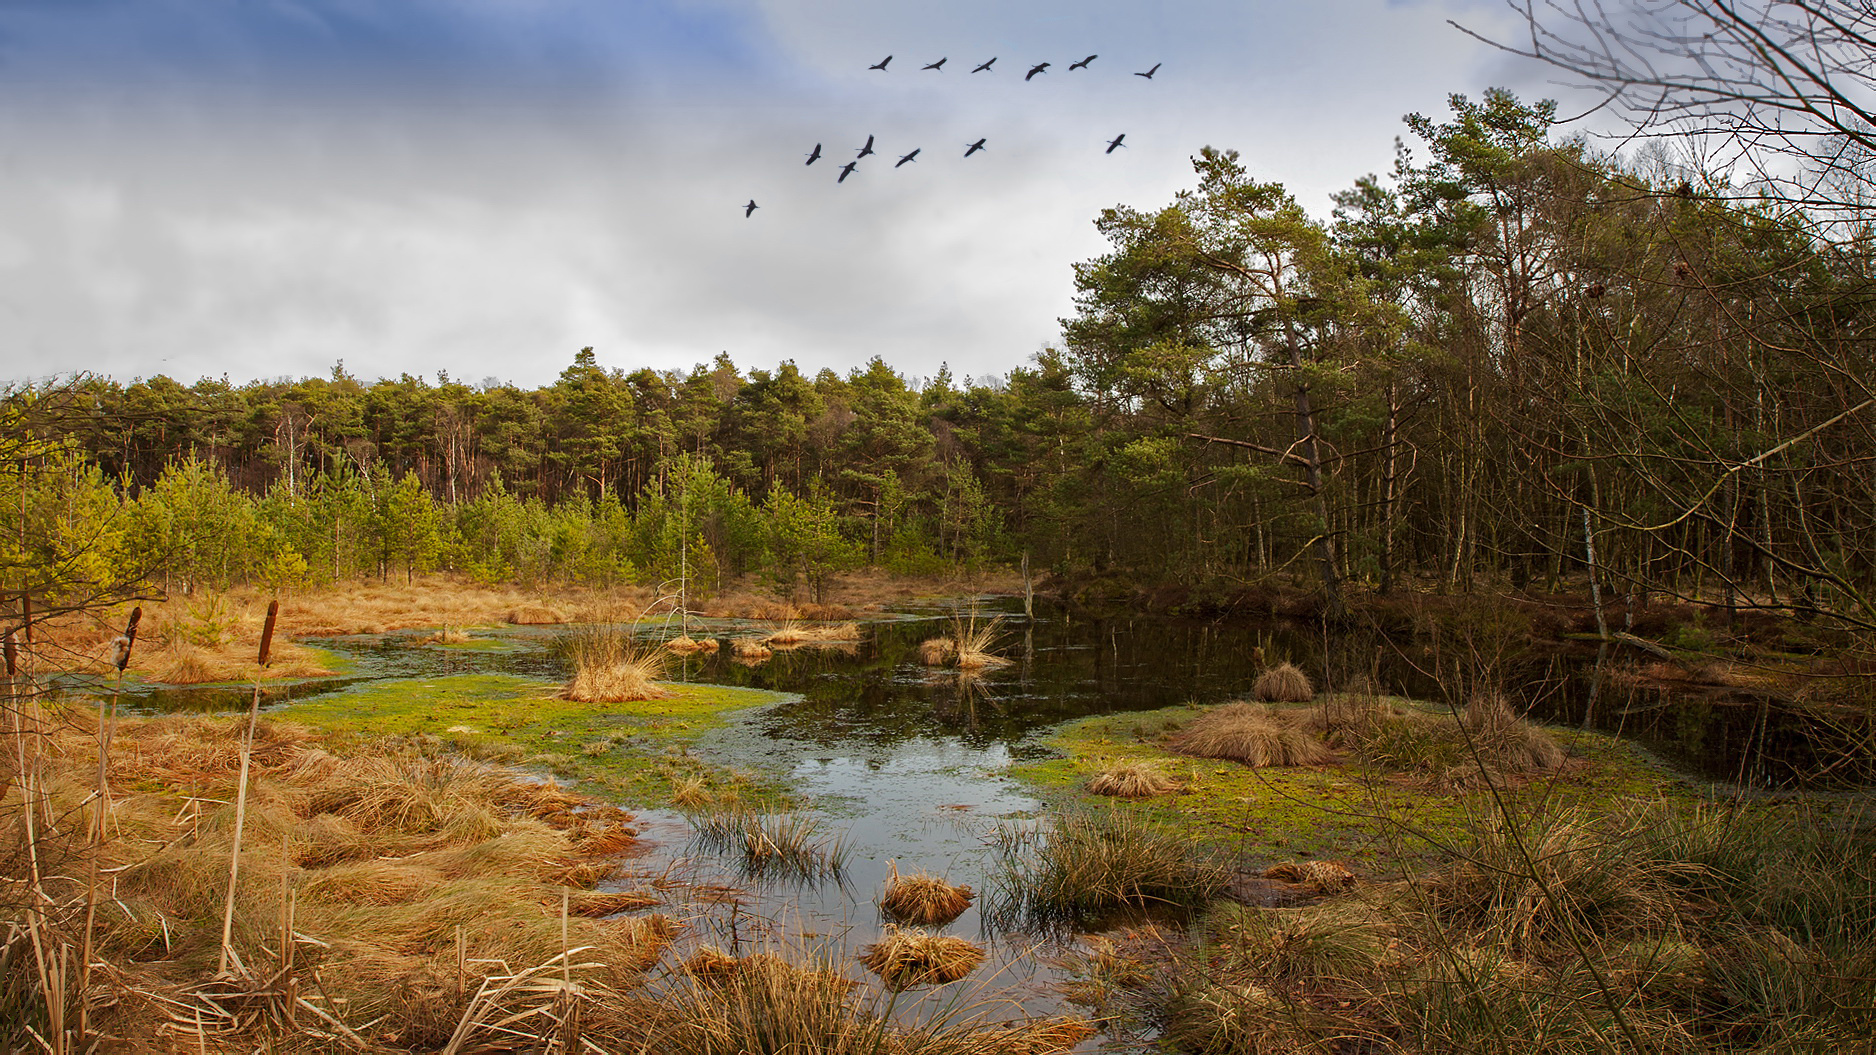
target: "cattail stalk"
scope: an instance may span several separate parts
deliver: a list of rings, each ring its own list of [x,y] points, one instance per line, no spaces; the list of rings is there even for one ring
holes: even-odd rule
[[[278,599],[270,602],[261,639],[254,687],[247,726],[242,743],[238,781],[235,825],[232,837],[229,876],[225,904],[218,973],[226,973],[232,955],[232,928],[238,877],[239,860],[244,824],[251,750],[258,720],[262,676],[270,654],[271,642],[278,611]],[[239,957],[234,956],[236,967],[240,968]]]
[[[93,816],[89,834],[85,929],[79,971],[78,1033],[81,1038],[89,1036],[88,1001],[83,998],[89,987],[89,977],[93,956],[98,889],[99,858],[107,832],[110,799],[109,776],[109,751],[115,728],[118,703],[125,670],[130,659],[142,613],[141,606],[132,610],[123,635],[112,641],[112,660],[115,670],[113,689],[108,704],[101,706],[99,717],[99,748]]]

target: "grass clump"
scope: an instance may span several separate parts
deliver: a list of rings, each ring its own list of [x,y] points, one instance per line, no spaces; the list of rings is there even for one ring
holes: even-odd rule
[[[888,989],[898,991],[917,986],[947,984],[965,978],[984,961],[986,954],[982,947],[966,939],[888,924],[880,940],[862,950],[858,959],[867,969],[877,975]]]
[[[1004,826],[994,834],[999,891],[992,915],[1005,925],[1051,926],[1063,923],[1084,924],[1097,922],[1123,911],[1157,907],[1188,909],[1204,904],[1223,890],[1232,872],[1220,855],[1194,844],[1185,834],[1147,822],[1129,811],[1089,810],[1058,813],[1047,826]]]
[[[1128,799],[1144,799],[1178,792],[1183,786],[1179,781],[1167,776],[1153,763],[1136,761],[1108,766],[1097,773],[1087,782],[1086,787],[1091,793]]]
[[[664,643],[666,650],[675,654],[714,653],[720,649],[720,643],[717,638],[709,637],[693,639],[687,633]]]
[[[1200,757],[1233,760],[1252,767],[1318,765],[1328,762],[1333,756],[1327,747],[1286,716],[1275,715],[1268,707],[1258,704],[1238,702],[1224,704],[1206,711],[1170,741],[1170,746],[1179,752]]]
[[[596,629],[573,635],[564,647],[575,673],[563,689],[563,698],[583,702],[636,702],[670,697],[672,693],[655,683],[665,672],[667,654],[662,647],[645,648],[627,634],[613,629]]]
[[[1315,692],[1312,682],[1301,669],[1286,661],[1264,671],[1253,681],[1252,694],[1257,701],[1290,703],[1307,702],[1314,698]]]
[[[1009,661],[996,654],[993,650],[1000,636],[1001,616],[980,624],[976,613],[972,612],[967,617],[953,619],[948,634],[922,641],[918,650],[920,661],[927,666],[951,666],[964,671],[980,671],[991,667],[1007,665]]]
[[[882,911],[900,922],[926,926],[937,926],[950,923],[968,909],[975,895],[968,885],[952,885],[940,878],[922,873],[902,876],[894,863],[890,863],[891,874],[878,904]]]
[[[745,872],[752,876],[783,875],[808,880],[840,876],[844,870],[845,849],[838,837],[826,835],[816,818],[797,812],[769,812],[744,806],[738,803],[690,818],[699,846],[716,851],[738,853]]]

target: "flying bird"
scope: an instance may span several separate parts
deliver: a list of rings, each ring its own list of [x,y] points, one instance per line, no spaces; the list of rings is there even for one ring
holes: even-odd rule
[[[822,156],[822,144],[817,143],[812,152],[807,156],[808,160],[805,164],[811,165]]]
[[[1118,147],[1124,147],[1125,145],[1123,141],[1126,133],[1122,133],[1109,142],[1105,153],[1111,154],[1114,149]]]
[[[980,139],[973,143],[967,145],[968,147],[965,157],[967,158],[976,152],[985,148],[986,137]]]
[[[1156,63],[1151,69],[1145,72],[1137,72],[1133,75],[1142,77],[1151,80],[1157,71],[1163,63]]]
[[[895,168],[899,167],[906,163],[914,160],[922,148],[915,148],[913,151],[901,157],[895,165]]]
[[[1025,76],[1025,81],[1029,80],[1039,73],[1044,72],[1051,64],[1047,62],[1042,62],[1031,68]]]
[[[871,70],[887,71],[887,66],[893,57],[890,53],[888,56],[883,59],[878,63],[868,67]]]
[[[851,161],[841,168],[837,183],[844,183],[844,181],[857,167],[857,161]]]
[[[1078,69],[1084,69],[1099,56],[1092,54],[1079,62],[1071,63],[1069,69],[1072,71]]]
[[[749,218],[758,207],[758,206],[752,198],[745,207],[745,217]]]
[[[927,70],[941,70],[946,61],[948,61],[948,57],[944,57],[934,63],[923,66],[922,69]]]
[[[993,58],[974,68],[971,72],[974,73],[990,70],[997,58]]]
[[[863,158],[871,154],[875,153],[873,147],[875,136],[869,133],[869,138],[864,146],[860,148],[856,158]]]

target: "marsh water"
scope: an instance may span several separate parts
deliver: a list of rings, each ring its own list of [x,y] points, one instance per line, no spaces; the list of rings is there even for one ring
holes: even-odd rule
[[[1025,618],[1020,602],[1004,598],[913,606],[864,624],[864,639],[852,647],[787,650],[756,666],[735,661],[727,651],[691,656],[671,672],[672,679],[774,690],[779,701],[731,715],[727,726],[704,732],[693,750],[710,763],[763,773],[787,783],[845,852],[840,876],[813,882],[742,873],[735,858],[700,844],[688,819],[674,811],[643,810],[638,818],[652,850],[618,886],[681,874],[695,884],[737,887],[739,895],[690,908],[691,942],[743,950],[781,942],[844,957],[877,938],[882,923],[874,903],[891,870],[932,873],[983,892],[994,887],[990,833],[1035,817],[1044,806],[1007,773],[1012,763],[1046,754],[1048,731],[1079,716],[1230,699],[1244,694],[1265,657],[1287,657],[1334,684],[1365,676],[1387,691],[1438,698],[1444,692],[1439,661],[1423,644],[1326,632],[1308,624],[1221,622],[1149,616],[1095,617],[1048,605]],[[1506,681],[1532,687],[1522,698],[1553,719],[1592,723],[1639,739],[1692,773],[1770,783],[1790,781],[1816,752],[1799,717],[1748,698],[1696,697],[1676,701],[1605,692],[1592,714],[1581,656],[1520,656]],[[290,711],[296,698],[450,674],[503,673],[558,681],[567,675],[554,640],[572,628],[506,628],[475,631],[501,644],[492,650],[421,647],[416,633],[313,640],[346,661],[347,676],[283,688],[268,705]],[[996,931],[973,908],[945,930],[987,943],[992,956],[975,978],[974,999],[1008,1000],[1030,1013],[1059,1010],[1057,944],[1039,935]],[[942,632],[968,608],[980,619],[1002,617],[996,651],[1011,662],[969,678],[920,664],[917,644]],[[136,702],[150,709],[233,709],[246,706],[246,689],[147,689]],[[749,633],[756,627],[730,620],[691,624],[691,635]],[[663,626],[640,632],[656,638],[675,631]]]

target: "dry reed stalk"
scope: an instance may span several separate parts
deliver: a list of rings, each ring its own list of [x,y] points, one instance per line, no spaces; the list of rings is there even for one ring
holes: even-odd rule
[[[968,885],[953,885],[937,877],[922,873],[902,877],[894,862],[889,862],[891,873],[878,904],[882,911],[901,922],[927,926],[938,926],[950,923],[968,909],[975,895]]]
[[[954,624],[953,636],[956,644],[955,665],[961,670],[980,670],[987,667],[1007,665],[1009,661],[991,652],[999,636],[1002,617],[996,617],[980,628],[974,611],[967,622]]]
[[[1257,700],[1267,702],[1306,702],[1314,698],[1314,687],[1307,675],[1299,668],[1288,662],[1284,662],[1262,672],[1253,683],[1252,694]]]
[[[1153,763],[1136,761],[1111,766],[1103,769],[1087,782],[1086,787],[1091,793],[1131,799],[1147,798],[1178,792],[1184,786],[1178,781],[1165,775]]]
[[[966,977],[984,961],[986,954],[982,947],[966,939],[929,933],[888,923],[879,941],[862,949],[858,959],[870,971],[879,976],[888,989],[898,991],[915,986],[947,984]]]

